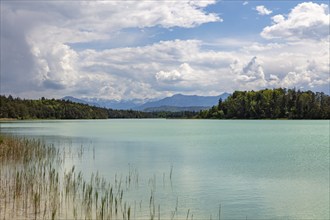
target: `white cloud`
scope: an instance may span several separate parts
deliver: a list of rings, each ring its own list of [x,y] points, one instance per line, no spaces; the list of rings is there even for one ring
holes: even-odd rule
[[[38,18],[43,18],[44,20],[35,21],[31,24],[37,25],[46,24],[51,27],[75,29],[79,33],[91,33],[95,34],[111,32],[126,28],[139,27],[137,28],[152,27],[158,25],[168,28],[171,27],[184,27],[186,28],[195,27],[204,23],[223,21],[218,15],[213,13],[207,13],[202,9],[216,2],[214,0],[206,1],[200,1],[181,0],[179,1],[73,1],[67,2],[57,1],[35,2],[22,3],[18,4],[11,2],[2,3],[4,10],[15,11],[17,16],[27,18],[31,21],[31,17]]]
[[[264,28],[261,34],[262,37],[270,39],[275,38],[280,38],[292,40],[303,39],[320,40],[329,37],[329,22],[330,18],[328,5],[323,4],[319,4],[311,2],[307,2],[296,5],[287,16],[281,15],[277,15],[271,18],[274,22],[272,26],[268,26]]]
[[[55,94],[75,94],[93,97],[112,98],[118,99],[125,98],[152,98],[177,93],[212,95],[225,91],[230,92],[237,89],[259,89],[269,87],[293,87],[307,89],[314,89],[318,91],[327,91],[329,83],[328,69],[329,63],[329,43],[323,42],[316,43],[308,41],[302,41],[298,43],[289,43],[265,44],[250,42],[251,46],[224,52],[203,49],[203,42],[194,40],[177,40],[173,41],[164,41],[142,47],[135,47],[117,48],[99,51],[95,50],[85,50],[73,53],[69,47],[59,47],[51,53],[44,54],[43,57],[48,57],[43,64],[38,65],[47,67],[40,71],[47,75],[38,75],[50,79],[46,83],[54,82],[53,87],[59,86],[60,90]],[[49,70],[56,67],[59,74]],[[68,60],[59,59],[66,56]],[[74,65],[74,69],[67,68]],[[62,82],[64,78],[69,82]]]
[[[281,23],[285,21],[285,17],[284,16],[279,14],[280,15],[276,15],[272,17],[273,22],[275,23],[273,24]]]
[[[310,73],[308,72],[297,73],[295,72],[289,72],[283,79],[282,83],[281,83],[283,87],[292,87],[292,85],[294,85],[298,88],[300,89],[304,89],[306,86],[311,85],[312,77]]]
[[[181,1],[127,1],[123,2],[115,1],[72,1],[66,2],[62,1],[12,2],[1,2],[1,80],[1,90],[8,93],[22,92],[25,96],[29,93],[33,94],[37,91],[44,92],[48,89],[50,93],[55,90],[65,92],[78,86],[87,75],[92,79],[92,75],[80,70],[85,66],[80,63],[82,59],[79,52],[70,47],[70,43],[91,43],[99,41],[111,40],[123,30],[130,28],[145,28],[158,26],[166,28],[175,27],[191,28],[209,22],[221,22],[222,20],[217,14],[205,12],[204,8],[215,3],[215,0],[202,1],[179,0]],[[127,69],[119,63],[109,63],[110,68],[122,69],[120,74],[126,74]],[[95,61],[102,64],[97,67],[94,62],[93,68],[99,68],[100,72],[98,74],[103,76],[107,65],[99,61]],[[165,51],[164,55],[158,53],[158,56],[164,58],[169,57]],[[140,69],[139,64],[135,63],[133,68]]]
[[[258,59],[256,58],[258,57],[253,57],[248,63],[244,64],[240,63],[241,62],[235,61],[231,66],[231,68],[234,79],[237,83],[238,88],[249,89],[259,88],[263,88],[267,86],[267,81],[265,80],[265,76],[264,71],[262,65]]]
[[[117,99],[126,98],[152,98],[177,93],[212,95],[225,91],[230,92],[237,89],[259,89],[267,87],[292,87],[322,91],[327,91],[329,83],[328,69],[329,63],[329,42],[318,42],[302,41],[298,43],[287,43],[265,44],[250,42],[251,46],[224,52],[212,50],[203,48],[203,42],[194,40],[176,40],[174,41],[165,41],[141,47],[135,47],[117,48],[98,51],[94,50],[85,50],[73,53],[69,47],[60,47],[52,53],[43,55],[49,58],[44,72],[49,79],[57,85],[62,85],[64,94],[77,94],[92,97],[113,98]],[[67,61],[58,59],[65,55],[74,62],[68,66],[76,66],[73,70],[67,67]],[[59,75],[54,74],[47,69],[52,68],[53,63],[57,63]],[[72,83],[66,84],[60,80],[65,78]],[[56,94],[61,95],[62,90]]]
[[[258,5],[260,6],[256,6],[255,10],[257,11],[259,15],[268,15],[272,13],[272,11],[268,9],[264,6],[262,5]]]
[[[155,78],[156,76],[157,81],[168,83],[176,82],[182,80],[182,74],[177,70],[173,70],[168,72],[162,71],[157,72]]]
[[[1,33],[1,92],[11,93],[23,96],[40,96],[58,97],[69,95],[118,99],[141,98],[152,98],[177,93],[212,95],[225,91],[231,92],[237,89],[255,89],[280,86],[329,91],[329,44],[327,40],[314,41],[306,35],[298,35],[299,41],[263,43],[239,39],[226,38],[218,39],[212,43],[199,40],[168,40],[142,46],[130,46],[107,49],[74,49],[71,43],[93,44],[102,41],[112,41],[117,34],[119,39],[125,28],[166,27],[194,27],[204,23],[222,20],[216,15],[207,13],[202,9],[215,1],[178,1],[174,8],[172,1],[148,1],[120,4],[116,1],[77,1],[63,2],[47,1],[42,3],[36,2],[18,4],[1,2],[1,16],[2,20]],[[285,26],[288,32],[293,31],[292,27],[302,21],[308,20],[308,14],[297,18],[293,24],[290,15],[277,15],[273,17],[274,24],[268,28],[267,37],[280,37],[292,39],[291,35],[284,35],[278,25]],[[325,36],[320,28],[312,29],[321,36]]]
[[[63,89],[74,84],[78,78],[78,72],[76,67],[77,63],[78,55],[76,52],[66,45],[60,43],[54,44],[48,44],[45,41],[44,44],[33,44],[31,49],[35,59],[36,63],[35,70],[37,74],[35,80],[42,86],[55,89]]]
[[[175,41],[165,41],[155,44],[142,47],[119,48],[103,51],[97,51],[83,52],[81,56],[85,71],[101,71],[110,77],[114,77],[117,81],[133,79],[134,83],[146,83],[151,94],[157,94],[164,91],[169,91],[173,94],[177,92],[201,94],[214,94],[218,91],[232,91],[236,89],[259,89],[267,87],[304,87],[304,89],[315,89],[319,91],[327,91],[329,56],[328,48],[329,44],[325,42],[318,43],[303,41],[299,43],[277,43],[265,44],[250,42],[251,46],[224,52],[203,49],[203,42],[194,40],[183,41],[177,40]],[[297,73],[296,80],[288,80],[290,71]],[[305,77],[304,72],[309,73],[310,81],[306,83]],[[122,90],[130,90],[121,86]]]
[[[245,1],[241,4],[245,6],[246,5],[250,2],[247,1]]]
[[[169,71],[161,71],[157,72],[155,76],[158,82],[163,83],[175,83],[184,80],[188,79],[190,74],[192,74],[194,70],[186,63],[182,63],[179,68]]]

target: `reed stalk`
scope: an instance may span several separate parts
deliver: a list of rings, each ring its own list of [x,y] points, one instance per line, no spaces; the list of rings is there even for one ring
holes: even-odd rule
[[[169,214],[171,219],[194,219],[190,209],[185,213],[179,213],[179,199],[177,195],[174,211],[163,209],[161,214],[161,204],[156,205],[157,197],[162,190],[166,191],[166,177],[170,179],[172,191],[168,193],[173,193],[172,183],[173,175],[173,165],[171,165],[169,176],[163,174],[163,181],[157,181],[157,175],[155,174],[149,179],[139,179],[139,172],[129,163],[128,175],[115,175],[114,182],[110,182],[99,174],[99,172],[93,173],[86,179],[75,164],[69,169],[63,171],[66,158],[82,158],[84,150],[82,145],[78,148],[78,153],[67,146],[63,147],[56,147],[53,145],[47,145],[40,140],[22,138],[6,136],[0,138],[0,219],[117,219],[136,219],[145,218],[149,210],[149,218],[152,219],[158,218],[158,220]],[[134,200],[134,207],[129,204],[132,204],[129,192],[133,191],[134,189],[139,190],[139,183],[150,190],[150,197],[141,197],[138,201]],[[219,206],[219,220],[221,220],[221,203]],[[93,148],[93,158],[95,155],[95,148]],[[156,185],[161,183],[163,187]]]

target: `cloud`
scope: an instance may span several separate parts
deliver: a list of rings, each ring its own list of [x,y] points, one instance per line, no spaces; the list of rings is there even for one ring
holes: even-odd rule
[[[216,2],[214,0],[206,1],[200,1],[181,0],[179,1],[127,1],[123,2],[115,1],[72,1],[68,2],[54,1],[38,2],[17,4],[12,2],[6,2],[2,3],[4,10],[15,12],[16,18],[27,18],[29,22],[33,18],[32,25],[43,25],[44,28],[51,27],[61,28],[69,30],[75,29],[77,36],[73,38],[74,41],[78,39],[82,41],[85,36],[87,41],[93,36],[97,38],[97,34],[110,33],[117,30],[136,27],[138,28],[153,27],[158,25],[166,28],[175,27],[181,27],[190,28],[198,26],[204,23],[213,22],[218,22],[223,20],[216,14],[212,13],[207,13],[202,9]],[[71,33],[65,32],[61,37],[66,36]],[[39,17],[43,18],[43,20],[34,20]]]
[[[142,47],[138,47],[116,48],[102,51],[90,50],[82,52],[80,55],[82,66],[81,71],[88,73],[94,72],[104,73],[105,76],[113,77],[117,80],[127,80],[132,79],[137,83],[146,83],[154,90],[150,92],[149,96],[154,94],[154,91],[165,91],[169,90],[176,91],[192,91],[196,89],[201,88],[208,83],[207,77],[208,71],[200,71],[205,65],[203,60],[210,59],[208,55],[201,53],[200,49],[201,45],[201,41],[191,40],[184,41],[178,40],[172,41],[163,41]],[[197,70],[188,63],[187,60],[195,63]],[[128,87],[124,89],[131,90]]]
[[[231,65],[231,69],[234,77],[234,79],[237,83],[239,87],[243,87],[245,89],[262,88],[266,87],[267,83],[262,65],[261,65],[260,61],[258,61],[257,57],[253,57],[247,64],[243,64],[236,61]]]
[[[244,2],[241,4],[245,6],[246,5],[250,3],[248,1],[244,1]]]
[[[179,93],[209,95],[214,95],[224,91],[232,91],[238,89],[259,89],[269,87],[292,87],[322,91],[327,91],[329,83],[328,69],[329,61],[329,43],[323,42],[314,43],[309,41],[302,41],[298,43],[275,43],[265,44],[250,42],[251,47],[247,46],[224,52],[203,48],[203,41],[191,40],[176,40],[172,41],[163,41],[141,47],[134,47],[116,48],[104,50],[85,50],[72,53],[71,47],[59,47],[51,53],[42,55],[52,60],[44,60],[50,70],[54,64],[57,68],[58,74],[47,69],[41,72],[47,73],[42,85],[57,90],[56,95],[67,94],[90,97],[96,97],[120,99],[127,98],[152,98]],[[72,63],[58,58],[67,56]],[[74,69],[66,68],[67,66],[74,66]],[[61,82],[65,77],[68,82]]]
[[[258,5],[260,6],[256,6],[255,10],[257,11],[259,15],[268,15],[272,13],[272,11],[268,9],[264,6],[262,5]]]
[[[182,63],[179,68],[169,71],[161,71],[157,72],[155,76],[158,82],[165,83],[174,83],[187,79],[189,76],[193,71],[193,69],[186,63]]]
[[[203,45],[201,41],[191,40],[176,40],[172,41],[163,41],[142,47],[137,47],[117,48],[101,51],[91,50],[80,53],[81,62],[84,66],[80,69],[88,74],[97,73],[104,73],[105,76],[116,78],[116,81],[133,79],[134,83],[142,82],[150,85],[150,92],[149,96],[163,92],[169,92],[174,93],[178,92],[206,94],[211,93],[219,93],[219,81],[226,82],[230,86],[229,79],[225,73],[228,66],[233,60],[230,53],[217,52],[210,50],[202,50]],[[130,88],[125,88],[121,85],[117,86],[129,90]]]
[[[329,91],[329,42],[325,40],[314,41],[304,35],[298,35],[300,39],[296,40],[281,33],[281,37],[289,40],[269,43],[230,38],[221,38],[211,42],[193,39],[181,40],[166,40],[137,46],[133,44],[116,47],[96,48],[88,45],[118,41],[129,28],[137,29],[144,39],[143,28],[154,27],[158,29],[174,27],[192,28],[207,22],[222,21],[218,15],[205,12],[204,8],[216,1],[159,1],[127,2],[120,4],[116,1],[72,1],[68,2],[46,1],[15,4],[11,2],[1,2],[1,16],[2,20],[1,31],[1,92],[28,97],[60,97],[68,95],[117,99],[152,98],[179,93],[207,95],[214,95],[225,91],[230,92],[237,89],[255,89],[284,86],[311,89],[318,91]],[[274,15],[272,27],[278,25],[285,26],[291,19],[290,15]],[[307,16],[301,16],[294,22],[305,21]],[[314,31],[324,37],[323,30],[316,28]],[[268,36],[275,37],[274,30],[267,32]],[[80,49],[75,48],[76,44],[84,44]]]
[[[277,15],[272,17],[273,25],[265,27],[261,33],[261,36],[268,39],[278,38],[292,40],[302,39],[319,40],[326,39],[329,35],[329,22],[330,18],[328,5],[323,4],[319,4],[311,2],[305,2],[300,4],[299,4],[291,10],[291,11],[287,16],[283,15]]]
[[[1,92],[27,94],[49,90],[49,94],[71,89],[78,85],[88,74],[81,70],[85,67],[80,63],[80,53],[69,45],[77,43],[95,43],[112,40],[117,35],[124,30],[131,28],[139,29],[153,27],[169,28],[173,27],[192,28],[208,22],[221,22],[222,20],[217,14],[205,12],[204,8],[216,2],[215,0],[202,1],[179,0],[181,1],[127,1],[123,2],[113,1],[74,1],[64,2],[58,1],[16,2],[6,1],[1,3],[1,64]],[[93,68],[103,69],[107,67],[102,63],[100,66],[93,65]],[[114,63],[111,68],[117,65],[118,69],[126,69]]]
[[[220,91],[232,91],[236,89],[259,89],[269,87],[302,87],[306,89],[313,89],[319,91],[327,91],[329,56],[329,43],[323,42],[318,43],[306,41],[302,41],[298,43],[273,43],[265,44],[250,42],[250,46],[243,47],[224,52],[203,48],[203,41],[191,40],[177,40],[173,41],[164,41],[142,47],[117,48],[103,51],[86,51],[80,54],[81,62],[84,66],[83,70],[89,74],[96,72],[104,73],[104,77],[116,81],[134,80],[130,86],[138,87],[140,83],[144,83],[144,89],[148,85],[149,94],[159,94],[164,91],[174,93],[181,92],[194,94],[216,94]],[[295,72],[297,80],[287,80],[289,72]],[[310,79],[309,83],[304,83],[305,72],[309,73]],[[131,89],[118,84],[122,91]]]
[[[76,67],[77,63],[78,54],[68,46],[60,43],[54,44],[48,44],[45,41],[44,44],[35,44],[31,43],[32,47],[32,53],[34,56],[36,64],[35,70],[37,75],[36,74],[36,78],[41,86],[48,87],[55,89],[63,89],[74,84],[78,77],[78,71]]]

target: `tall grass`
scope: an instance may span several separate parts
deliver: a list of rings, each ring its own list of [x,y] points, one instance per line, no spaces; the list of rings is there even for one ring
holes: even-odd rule
[[[82,172],[77,170],[75,166],[68,170],[64,170],[64,165],[65,158],[82,157],[84,150],[81,145],[77,152],[71,149],[58,148],[53,145],[47,145],[36,139],[29,139],[10,136],[0,136],[0,219],[97,219],[105,219],[114,220],[121,219],[125,220],[136,219],[193,219],[193,210],[182,211],[182,216],[179,215],[179,199],[177,196],[174,211],[166,213],[156,199],[157,186],[156,175],[149,179],[148,184],[150,191],[150,195],[149,199],[139,198],[139,201],[133,200],[127,194],[131,191],[138,190],[139,186],[139,174],[137,170],[130,165],[127,176],[120,175],[116,175],[113,183],[102,177],[98,172],[92,173],[89,178],[84,177]],[[167,181],[170,183],[172,189],[173,166],[171,166]],[[166,183],[165,173],[163,173],[163,179],[162,183],[164,188]],[[93,158],[95,158],[95,150],[93,147]],[[219,218],[220,220],[221,207],[219,207]]]

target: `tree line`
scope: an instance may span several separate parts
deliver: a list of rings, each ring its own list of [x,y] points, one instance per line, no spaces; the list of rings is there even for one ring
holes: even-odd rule
[[[199,113],[186,111],[178,112],[169,112],[165,111],[159,112],[146,112],[130,110],[115,110],[92,106],[85,104],[77,103],[65,100],[48,99],[42,98],[38,100],[30,100],[18,98],[14,98],[10,95],[7,97],[0,94],[0,118],[27,119],[96,119],[119,118],[193,118]]]
[[[30,119],[103,119],[108,117],[107,109],[91,106],[84,104],[75,103],[68,101],[42,98],[38,100],[29,100],[18,98],[13,98],[10,94],[8,97],[4,96],[0,96],[0,118]]]
[[[266,89],[258,91],[236,91],[225,100],[219,100],[219,103],[208,110],[203,110],[198,113],[189,111],[173,112],[162,111],[160,112],[148,112],[129,110],[118,110],[102,108],[64,100],[48,99],[42,98],[38,100],[30,100],[18,98],[14,98],[10,95],[7,97],[0,94],[0,118],[29,119],[96,119],[119,118],[190,118],[213,119],[285,119],[330,119],[330,96],[323,93],[317,92],[278,88],[279,89]]]
[[[187,118],[185,119],[192,118],[196,118],[199,112],[187,111],[174,112],[168,111],[159,111],[149,112],[130,110],[120,110],[108,109],[109,117],[110,118]]]
[[[217,119],[279,119],[283,118],[290,119],[330,119],[330,96],[321,92],[303,91],[292,89],[276,88],[278,89],[266,89],[258,91],[236,91],[224,101],[220,99],[218,105],[213,106],[211,109],[202,111],[199,113],[198,118]]]

